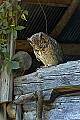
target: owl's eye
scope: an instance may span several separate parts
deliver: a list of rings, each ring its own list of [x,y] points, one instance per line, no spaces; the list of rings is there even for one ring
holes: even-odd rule
[[[44,38],[44,43],[46,43],[46,40]]]

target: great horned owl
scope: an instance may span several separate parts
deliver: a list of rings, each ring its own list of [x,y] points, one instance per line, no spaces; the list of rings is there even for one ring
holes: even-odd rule
[[[63,61],[62,56],[63,56],[61,48],[55,39],[54,39],[50,37],[46,34],[42,32],[38,33],[37,33],[33,35],[29,38],[28,39],[29,42],[33,48],[34,52],[35,55],[38,60],[42,61],[42,62],[45,66],[49,66],[58,64],[62,62]]]

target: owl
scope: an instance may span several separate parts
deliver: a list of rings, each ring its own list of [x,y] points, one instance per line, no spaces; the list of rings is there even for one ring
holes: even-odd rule
[[[29,42],[33,48],[34,53],[37,59],[37,60],[42,61],[42,62],[45,66],[49,66],[56,65],[62,62],[63,62],[63,54],[60,46],[57,41],[46,34],[42,32],[38,32],[40,33],[37,33],[33,35],[29,38],[28,39]]]

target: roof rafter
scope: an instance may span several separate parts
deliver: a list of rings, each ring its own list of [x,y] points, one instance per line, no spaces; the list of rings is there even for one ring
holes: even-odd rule
[[[72,0],[21,0],[23,1],[30,4],[39,4],[39,3],[53,6],[57,6],[66,7],[70,4]]]
[[[71,17],[75,10],[79,2],[79,0],[72,0],[71,4],[69,6],[61,19],[58,23],[53,30],[50,35],[51,36],[55,38],[58,38],[56,37],[60,34],[64,27],[67,23]]]

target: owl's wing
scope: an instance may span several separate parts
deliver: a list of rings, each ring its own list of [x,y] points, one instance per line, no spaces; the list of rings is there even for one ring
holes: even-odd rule
[[[50,40],[50,44],[52,44],[52,46],[59,61],[62,62],[63,62],[63,52],[61,48],[61,47],[56,40],[50,37],[49,40]]]
[[[34,50],[34,55],[35,53],[36,59],[40,62],[41,61],[40,58],[39,51],[38,50]]]

